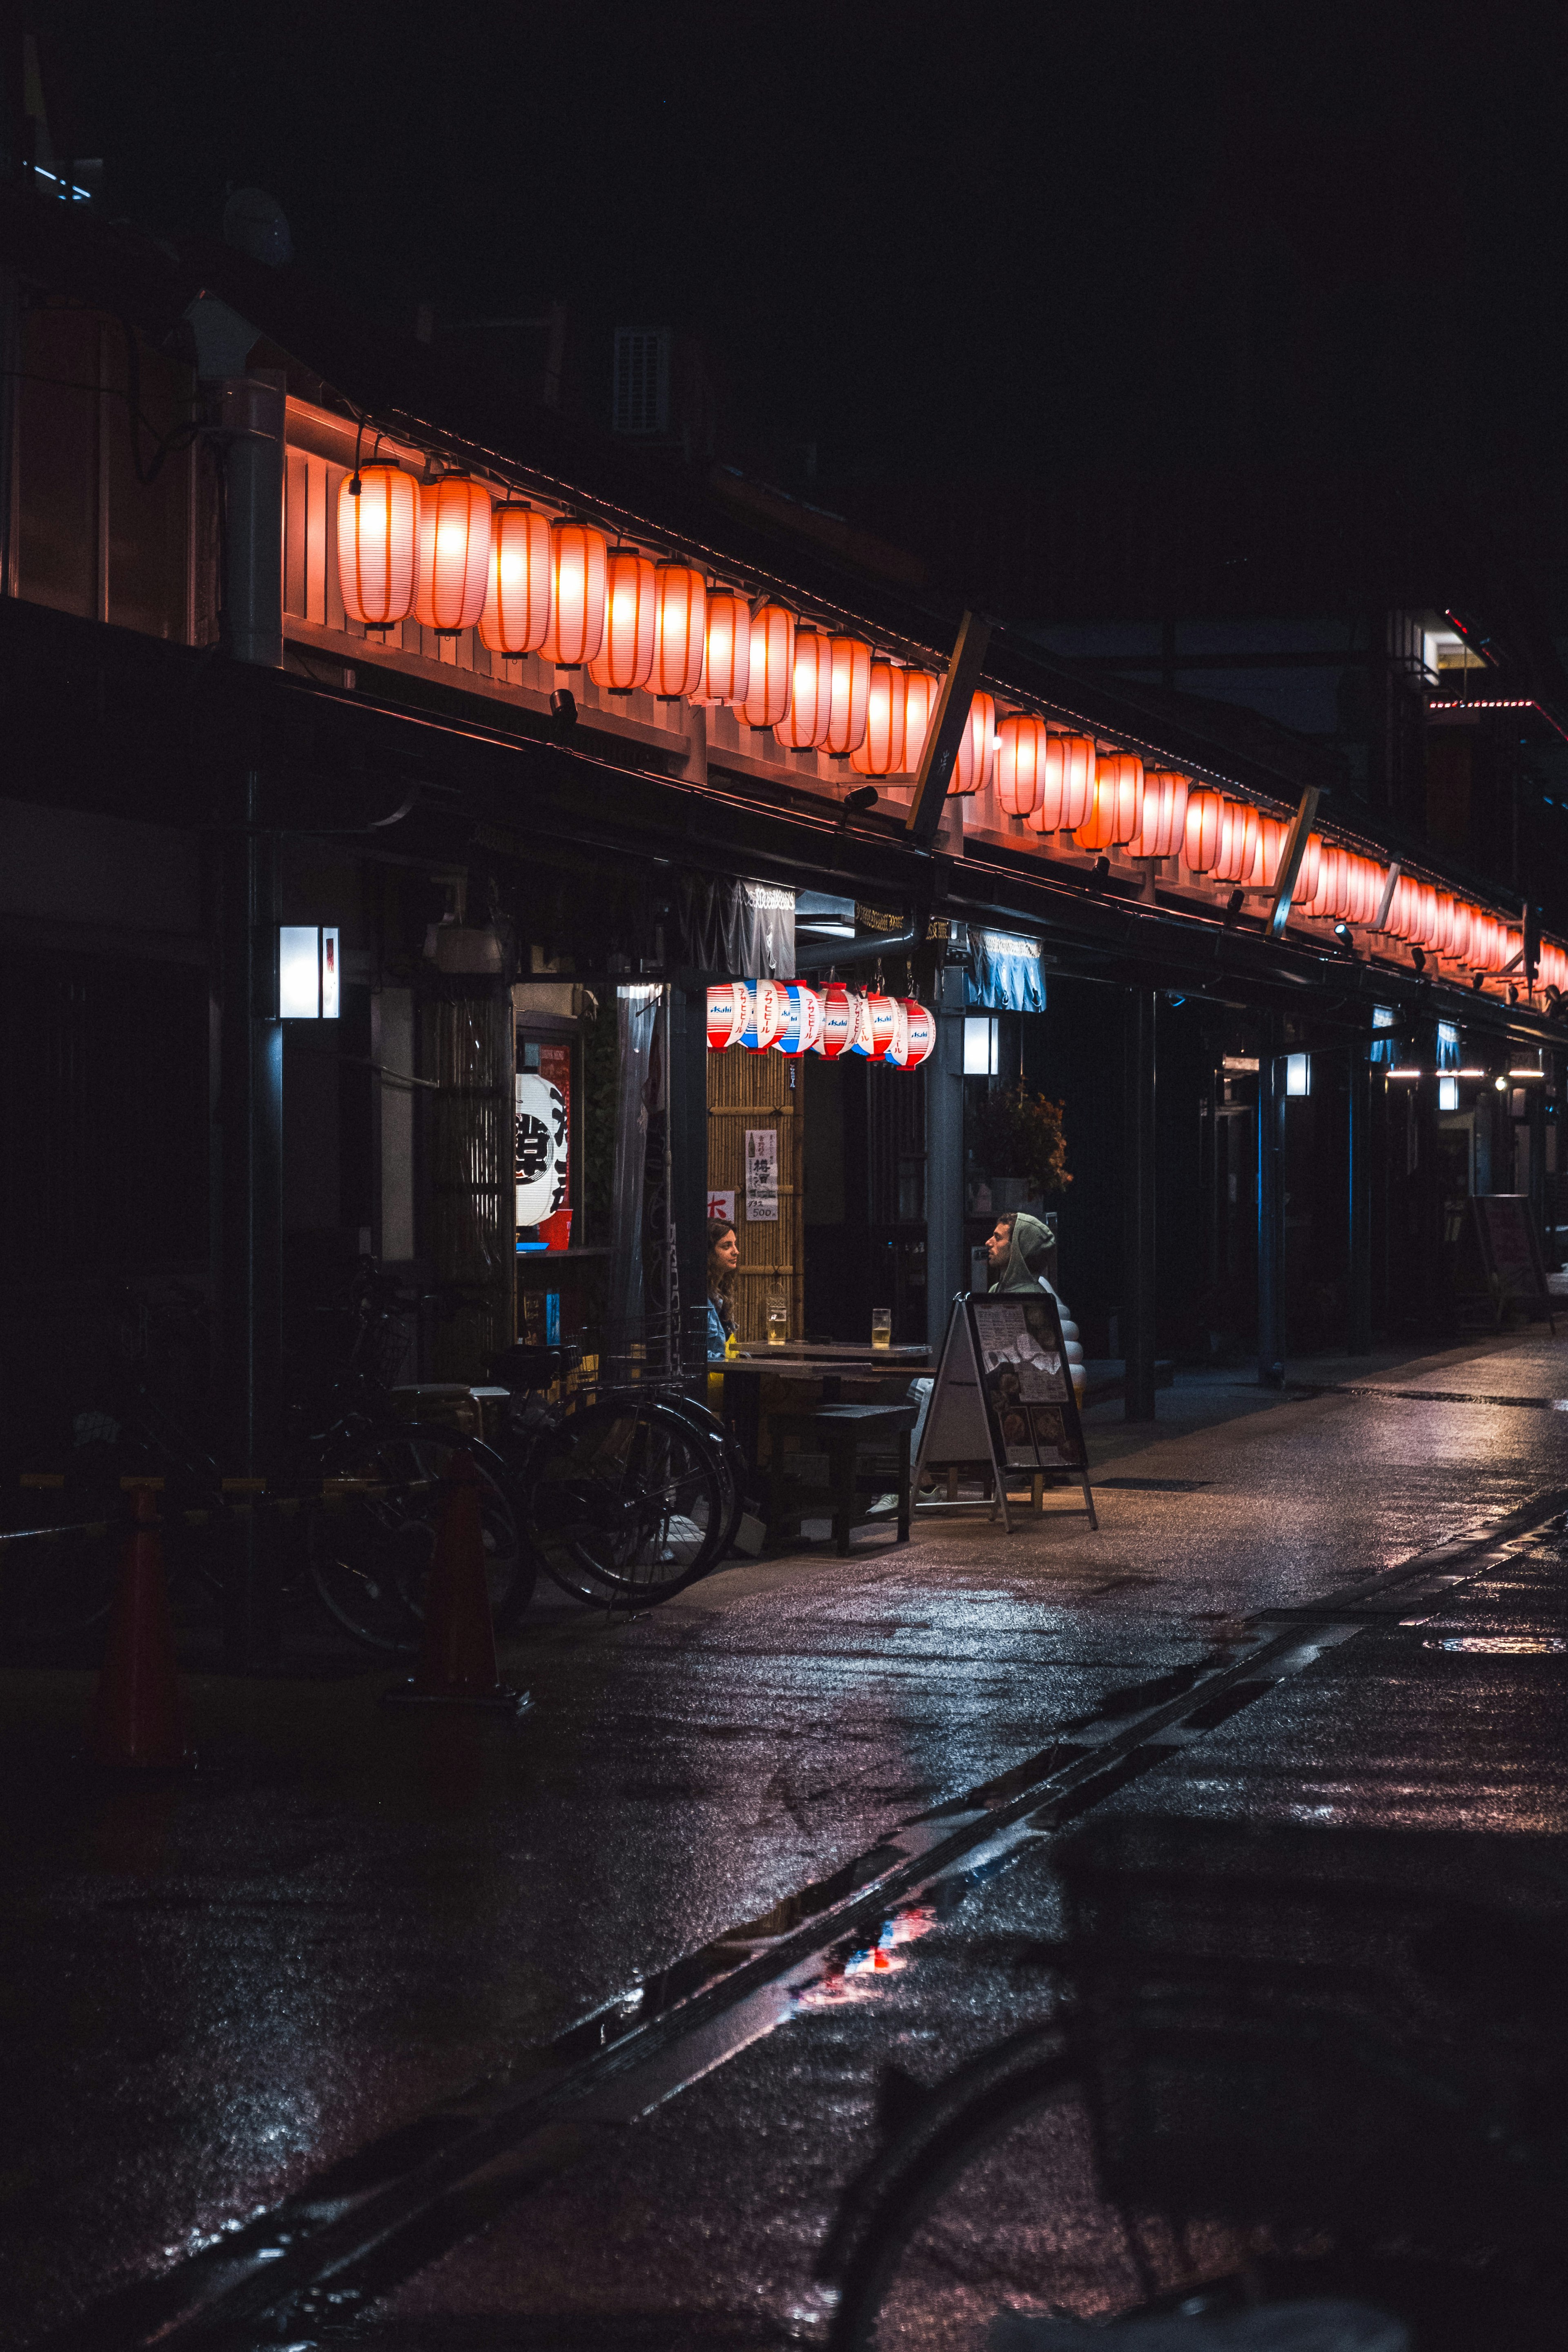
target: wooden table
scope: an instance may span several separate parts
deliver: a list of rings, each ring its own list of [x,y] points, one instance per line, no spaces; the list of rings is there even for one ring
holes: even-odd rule
[[[756,1346],[709,1369],[724,1376],[724,1417],[754,1472],[760,1470],[761,1386],[763,1378],[784,1381],[799,1392],[799,1410],[842,1402],[843,1378],[876,1376],[905,1382],[931,1367],[930,1348],[914,1346],[873,1349],[868,1345],[839,1343],[815,1346],[799,1343],[781,1348]]]

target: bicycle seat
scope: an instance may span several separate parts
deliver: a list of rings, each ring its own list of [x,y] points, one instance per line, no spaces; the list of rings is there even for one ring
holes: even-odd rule
[[[488,1379],[512,1391],[546,1387],[577,1368],[582,1351],[578,1341],[570,1341],[549,1347],[520,1342],[490,1360],[488,1369]]]

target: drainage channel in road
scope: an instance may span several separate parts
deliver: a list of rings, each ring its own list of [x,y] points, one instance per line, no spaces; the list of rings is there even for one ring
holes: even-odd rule
[[[1568,1494],[1559,1490],[1472,1526],[1447,1542],[1303,1607],[1258,1612],[1226,1656],[1135,1692],[1108,1695],[1101,1710],[1018,1766],[906,1823],[862,1855],[605,2005],[558,2037],[336,2165],[271,2210],[229,2226],[173,2269],[112,2294],[47,2339],[47,2352],[97,2352],[107,2342],[134,2352],[239,2352],[237,2347],[311,2340],[323,2319],[337,2327],[491,2221],[531,2189],[614,2142],[645,2116],[811,2005],[813,1990],[861,1955],[873,1974],[922,1924],[1131,1781],[1153,1769],[1364,1629],[1486,1575],[1562,1518]]]

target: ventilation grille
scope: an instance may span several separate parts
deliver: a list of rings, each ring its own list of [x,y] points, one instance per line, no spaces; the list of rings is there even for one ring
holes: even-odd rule
[[[668,430],[668,334],[662,330],[618,329],[616,335],[612,425],[617,435],[652,435]]]

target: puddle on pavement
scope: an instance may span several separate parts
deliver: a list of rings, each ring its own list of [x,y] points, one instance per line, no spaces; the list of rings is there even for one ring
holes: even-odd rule
[[[1557,1637],[1489,1634],[1428,1636],[1422,1646],[1447,1652],[1517,1655],[1556,1654],[1568,1651],[1568,1642]]]

